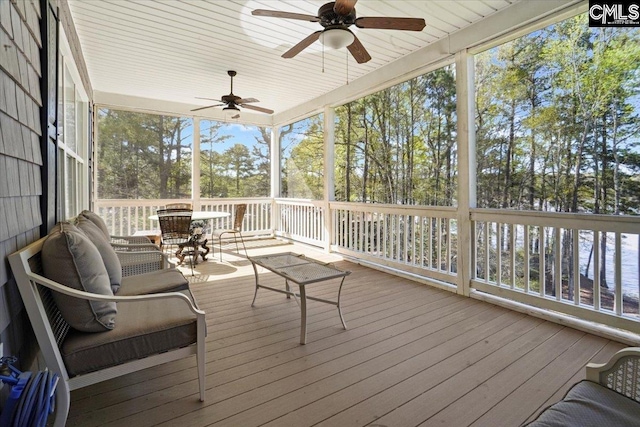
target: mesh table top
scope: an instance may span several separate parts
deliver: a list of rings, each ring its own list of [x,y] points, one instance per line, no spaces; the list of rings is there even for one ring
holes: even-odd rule
[[[291,253],[278,254],[259,256],[249,258],[252,263],[263,267],[299,285],[304,285],[334,278],[346,277],[351,272],[340,270],[329,264],[325,264],[311,258],[308,258],[302,255]]]

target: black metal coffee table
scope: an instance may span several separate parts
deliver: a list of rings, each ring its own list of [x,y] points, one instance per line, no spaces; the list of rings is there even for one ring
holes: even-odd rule
[[[262,288],[286,294],[288,298],[293,295],[301,310],[301,325],[300,344],[306,344],[306,324],[307,312],[306,303],[308,299],[337,306],[340,319],[345,330],[347,329],[341,310],[340,302],[341,290],[346,276],[352,272],[340,270],[330,264],[325,263],[294,253],[281,253],[277,254],[250,257],[255,273],[256,285],[252,306],[254,305],[257,295],[258,289]],[[306,286],[314,283],[341,278],[336,301],[306,295]],[[259,284],[258,265],[284,278],[285,282],[285,290],[275,288]],[[299,293],[291,291],[289,281],[297,284],[299,288]]]

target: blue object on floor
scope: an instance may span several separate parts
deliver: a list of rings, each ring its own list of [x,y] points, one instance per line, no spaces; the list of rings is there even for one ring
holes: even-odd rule
[[[59,376],[47,370],[38,372],[34,375],[30,372],[21,372],[12,365],[18,360],[14,357],[5,357],[0,359],[0,369],[4,374],[0,376],[0,380],[11,387],[11,391],[0,416],[0,426],[14,427],[45,427],[48,416],[54,411],[55,391]]]

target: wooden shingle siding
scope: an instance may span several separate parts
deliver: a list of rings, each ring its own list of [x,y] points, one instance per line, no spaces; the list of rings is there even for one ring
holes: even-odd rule
[[[42,104],[40,84],[41,72],[40,50],[42,43],[40,32],[40,22],[41,8],[38,0],[0,0],[0,258],[4,261],[7,255],[39,238],[41,219],[40,198],[42,193],[41,170],[43,158],[40,141],[41,136],[40,109]],[[28,364],[33,351],[34,339],[7,262],[1,262],[0,267],[0,339],[5,345],[5,353],[23,356],[21,362]]]

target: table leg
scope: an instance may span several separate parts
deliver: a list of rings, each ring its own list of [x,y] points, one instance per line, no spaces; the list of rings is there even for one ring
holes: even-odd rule
[[[178,249],[175,254],[176,257],[179,261],[180,266],[183,262],[185,257],[185,253],[184,255],[183,252],[184,247],[179,245]]]
[[[289,283],[287,279],[285,279],[285,287],[287,292],[290,292],[290,287]],[[290,294],[287,294],[287,299],[290,299]]]
[[[340,284],[337,301],[337,306],[339,314],[340,319],[345,330],[347,329],[346,325],[341,309],[341,303],[340,305],[341,297],[341,292],[345,277],[343,277]]]
[[[200,252],[200,254],[202,258],[203,261],[206,261],[206,257],[210,251],[210,249],[207,245],[208,241],[208,239],[205,239],[199,244],[201,248],[205,250],[204,252]]]
[[[253,269],[254,269],[255,281],[255,289],[253,301],[252,301],[251,305],[253,308],[256,299],[258,290],[259,284],[258,274],[256,264],[252,263]]]
[[[301,314],[301,327],[300,340],[300,344],[306,344],[307,328],[307,314],[306,299],[305,286],[299,285],[300,304]]]

